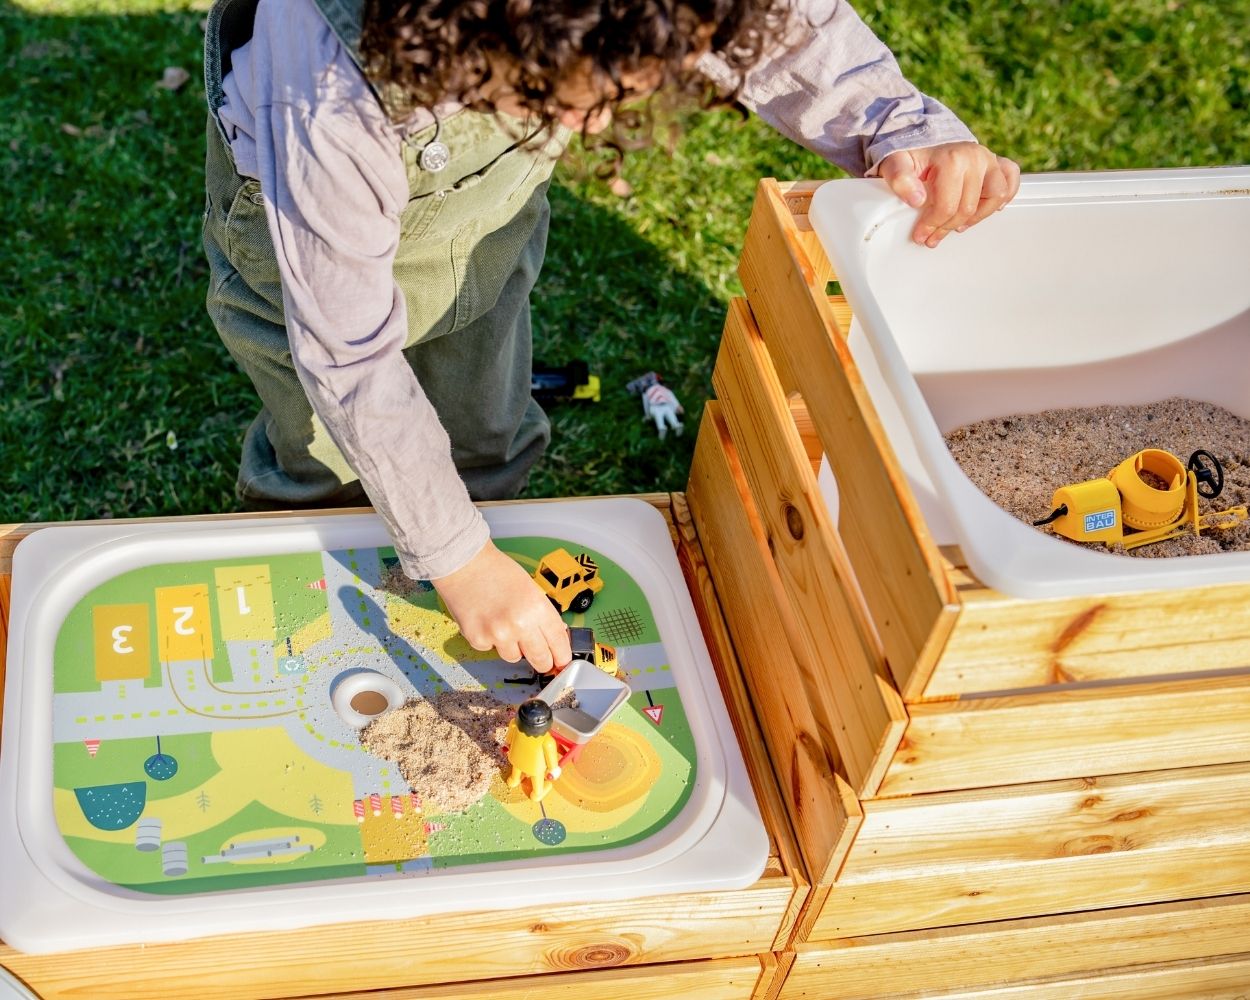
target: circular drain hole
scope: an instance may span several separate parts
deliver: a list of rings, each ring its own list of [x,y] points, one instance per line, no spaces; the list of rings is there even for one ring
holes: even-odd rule
[[[331,702],[334,709],[343,721],[354,728],[359,729],[369,724],[376,717],[403,704],[404,695],[398,684],[390,678],[374,671],[358,670],[340,676],[334,683],[331,693]]]
[[[367,716],[375,716],[387,710],[389,703],[387,699],[379,690],[364,690],[351,697],[350,706],[354,711]]]

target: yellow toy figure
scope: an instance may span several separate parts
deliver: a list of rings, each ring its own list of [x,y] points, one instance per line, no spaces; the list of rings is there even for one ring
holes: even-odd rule
[[[526,776],[530,779],[529,798],[536,803],[544,798],[551,786],[547,783],[548,776],[554,781],[560,774],[558,746],[549,731],[552,724],[552,710],[544,700],[533,698],[522,703],[507,730],[504,749],[510,760],[511,768],[506,780],[508,788],[516,788]]]

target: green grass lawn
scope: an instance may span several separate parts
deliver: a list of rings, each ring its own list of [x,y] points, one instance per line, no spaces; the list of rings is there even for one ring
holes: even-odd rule
[[[210,512],[233,509],[233,477],[241,433],[256,408],[252,390],[223,350],[202,308],[206,270],[199,247],[204,119],[200,68],[202,0],[0,0],[0,160],[5,212],[0,231],[0,521]],[[726,302],[736,290],[735,261],[757,178],[830,176],[833,170],[756,123],[722,113],[692,118],[676,151],[630,155],[624,172],[635,193],[626,200],[564,169],[553,192],[554,221],[548,262],[535,301],[537,358],[555,363],[583,356],[604,379],[604,399],[596,406],[556,409],[554,445],[530,485],[533,495],[593,494],[682,488]],[[984,141],[1033,170],[1221,164],[1250,161],[1250,3],[1166,0],[1035,0],[1022,4],[868,0],[858,5],[919,85],[957,110]],[[623,384],[652,367],[664,373],[687,407],[687,436],[661,445]],[[186,67],[192,80],[176,93],[155,86],[166,66]]]

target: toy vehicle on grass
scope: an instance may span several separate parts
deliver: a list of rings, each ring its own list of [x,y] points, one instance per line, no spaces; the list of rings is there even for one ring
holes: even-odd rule
[[[601,382],[599,376],[590,373],[585,361],[573,361],[563,366],[550,366],[534,365],[531,374],[531,394],[539,403],[551,403],[563,401],[586,402],[599,402],[601,395]]]
[[[602,590],[603,584],[597,565],[588,554],[582,553],[574,558],[566,549],[558,548],[543,557],[533,575],[534,580],[561,613],[568,611],[582,613],[589,609],[596,594]]]

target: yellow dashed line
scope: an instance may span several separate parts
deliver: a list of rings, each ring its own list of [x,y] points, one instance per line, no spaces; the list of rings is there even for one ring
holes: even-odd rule
[[[83,716],[84,717],[75,717],[75,724],[86,724],[88,721],[87,717]]]

